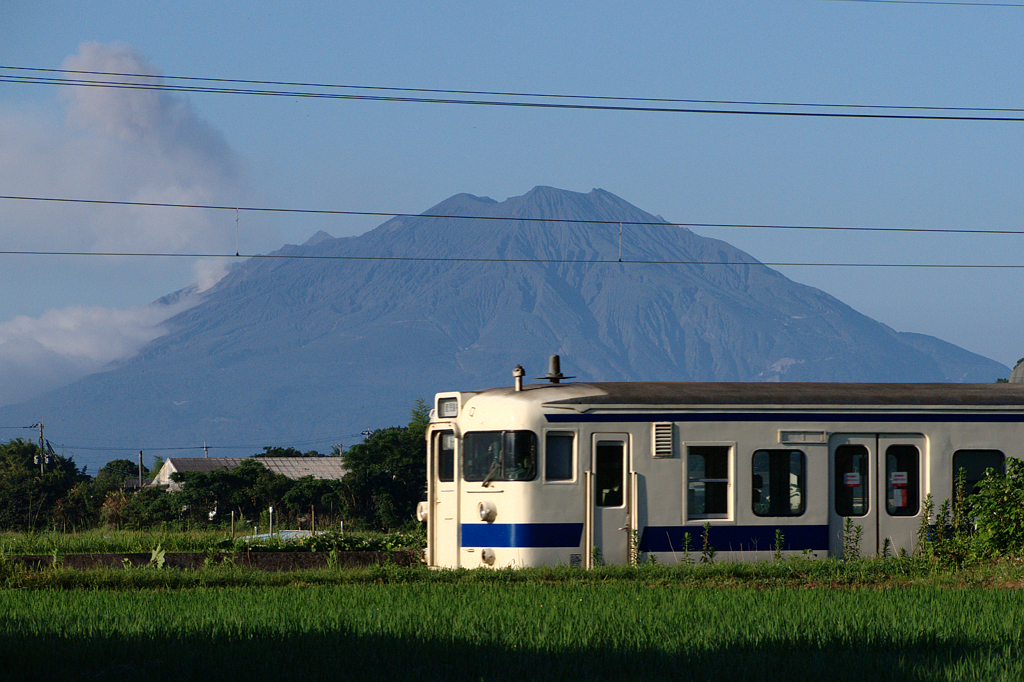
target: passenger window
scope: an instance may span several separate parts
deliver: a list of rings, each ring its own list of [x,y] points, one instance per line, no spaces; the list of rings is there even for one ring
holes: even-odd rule
[[[729,510],[728,499],[729,477],[729,463],[731,446],[692,446],[687,448],[687,516],[692,519],[709,518],[728,518]]]
[[[565,481],[574,479],[573,455],[575,434],[569,432],[547,432],[545,440],[545,481]]]
[[[886,451],[886,503],[887,511],[890,516],[915,516],[919,511],[920,469],[920,454],[918,448],[912,445],[901,444],[889,446]]]
[[[853,516],[864,516],[869,510],[868,462],[869,456],[867,448],[861,445],[846,444],[838,446],[835,451],[835,511],[837,515],[846,517]]]
[[[596,507],[619,507],[623,505],[624,465],[624,444],[620,441],[598,441],[596,445],[595,470],[595,493]]]
[[[455,459],[454,434],[452,431],[445,431],[438,434],[436,441],[437,445],[436,454],[438,470],[438,480],[442,482],[454,482]]]
[[[764,517],[799,516],[805,512],[805,454],[799,450],[758,450],[753,454],[752,467],[753,510],[756,515]]]
[[[1001,474],[1005,472],[1005,454],[998,450],[965,450],[957,450],[953,456],[953,478],[954,482],[951,499],[956,500],[955,479],[963,468],[965,480],[964,493],[965,497],[975,494],[977,483],[984,478],[986,470],[990,468]]]

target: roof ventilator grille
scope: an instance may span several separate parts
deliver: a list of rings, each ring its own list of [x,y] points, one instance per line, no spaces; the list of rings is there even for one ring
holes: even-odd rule
[[[653,439],[654,443],[653,456],[657,458],[673,457],[673,424],[670,422],[657,422],[653,424]]]

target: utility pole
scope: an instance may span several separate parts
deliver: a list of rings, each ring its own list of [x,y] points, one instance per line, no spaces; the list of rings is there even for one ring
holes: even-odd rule
[[[39,432],[39,444],[40,454],[39,458],[40,468],[40,474],[44,475],[44,462],[49,459],[45,448],[45,444],[43,432],[44,432],[44,426],[42,418],[38,424]]]
[[[143,488],[143,451],[141,450],[139,451],[138,470],[138,475],[139,489]]]

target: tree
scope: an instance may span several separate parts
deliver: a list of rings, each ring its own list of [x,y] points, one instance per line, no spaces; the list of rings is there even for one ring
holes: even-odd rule
[[[429,419],[429,406],[421,399],[416,402],[411,412],[411,419],[408,427],[393,427],[372,432],[363,443],[355,445],[342,455],[348,472],[343,479],[343,509],[347,517],[368,527],[391,530],[412,524],[415,507],[425,494],[426,480],[426,455],[425,432]]]
[[[307,476],[297,479],[285,494],[282,500],[287,510],[295,514],[304,514],[314,507],[322,511],[330,509],[336,506],[340,508],[342,500],[342,482],[336,480],[316,479],[312,476]]]
[[[77,468],[72,459],[52,452],[42,454],[37,444],[20,439],[16,439],[0,446],[0,528],[16,530],[29,530],[48,526],[54,520],[53,513],[58,501],[77,485],[90,480],[84,471]],[[43,464],[38,463],[40,457],[44,458]]]
[[[254,457],[323,457],[324,455],[314,450],[304,453],[292,447],[284,448],[273,446],[264,447],[264,452],[254,455]]]
[[[178,497],[180,493],[170,493],[160,488],[154,487],[148,487],[132,495],[127,504],[120,511],[120,520],[123,527],[127,529],[135,530],[147,528],[159,524],[177,521],[180,517],[182,505]]]
[[[158,474],[164,463],[163,457],[157,456],[153,456],[153,463],[151,468],[150,466],[148,477],[149,475],[150,480],[154,479]]]
[[[106,463],[99,471],[96,476],[96,482],[102,482],[111,487],[123,487],[125,481],[129,479],[137,479],[139,472],[139,467],[138,463],[128,459],[121,458],[112,460]],[[142,474],[144,478],[149,478],[149,469],[142,465]]]
[[[216,515],[230,515],[230,510],[235,510],[242,516],[255,519],[270,506],[279,506],[294,483],[287,477],[270,471],[255,457],[243,461],[232,470],[218,469],[207,472],[177,472],[171,475],[174,481],[181,484],[181,490],[175,495],[191,519],[201,522],[212,521]]]

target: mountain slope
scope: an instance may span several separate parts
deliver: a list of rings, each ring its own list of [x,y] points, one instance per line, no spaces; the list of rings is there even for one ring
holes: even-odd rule
[[[502,202],[460,193],[416,218],[394,218],[362,236],[336,239],[320,232],[304,244],[241,263],[204,295],[204,301],[168,321],[169,333],[120,366],[89,377],[27,405],[0,410],[0,415],[43,415],[63,442],[147,447],[152,444],[237,446],[294,445],[319,439],[344,439],[367,428],[404,423],[414,400],[441,391],[509,384],[511,367],[523,363],[531,377],[543,375],[550,353],[563,356],[563,371],[584,380],[895,381],[989,381],[1008,374],[1008,368],[930,337],[899,333],[860,314],[824,292],[793,282],[728,244],[672,226],[601,189],[584,194],[542,187]],[[555,222],[576,219],[603,223]]]

